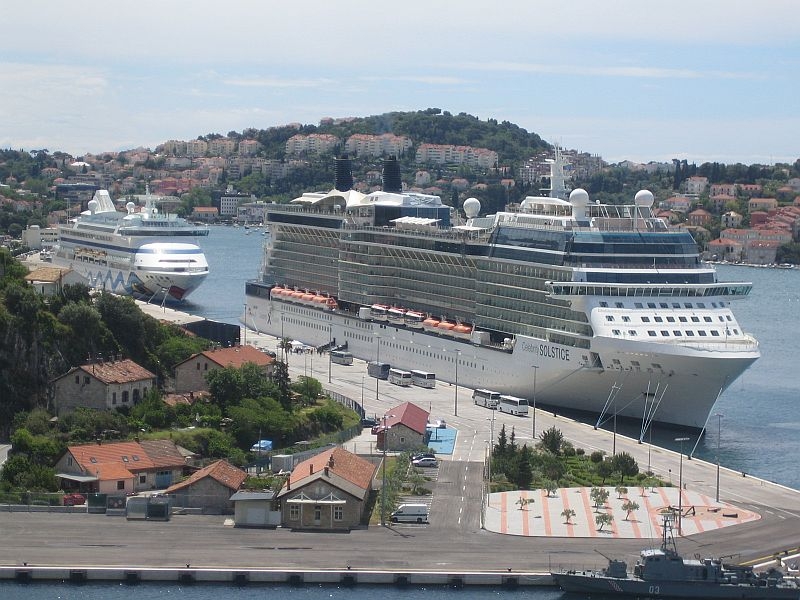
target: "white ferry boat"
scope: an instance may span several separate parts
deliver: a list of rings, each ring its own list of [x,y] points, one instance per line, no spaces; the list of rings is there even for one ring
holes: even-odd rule
[[[98,190],[88,205],[88,210],[69,222],[58,226],[58,240],[52,251],[52,263],[68,266],[85,278],[90,286],[119,294],[134,295],[162,301],[182,301],[203,282],[209,271],[207,261],[202,249],[190,238],[209,235],[208,227],[193,225],[174,214],[160,214],[155,202],[157,197],[148,192],[145,196],[145,206],[137,212],[135,203],[128,201],[125,212],[117,211],[107,190]]]
[[[309,344],[344,343],[356,358],[382,361],[402,369],[435,372],[437,379],[473,388],[487,388],[549,406],[589,412],[601,422],[612,414],[641,420],[642,437],[653,421],[697,429],[704,428],[716,399],[760,354],[757,341],[741,328],[728,304],[750,293],[751,283],[719,283],[713,266],[701,263],[696,243],[688,232],[671,229],[652,212],[653,194],[640,190],[629,206],[592,203],[584,190],[576,189],[566,197],[564,163],[558,151],[551,165],[551,195],[532,197],[495,215],[480,216],[480,201],[468,198],[463,205],[466,220],[435,196],[402,192],[396,160],[388,160],[382,191],[364,195],[348,189],[306,194],[288,204],[269,206],[266,217],[269,229],[260,281],[247,282],[244,321],[249,328]]]

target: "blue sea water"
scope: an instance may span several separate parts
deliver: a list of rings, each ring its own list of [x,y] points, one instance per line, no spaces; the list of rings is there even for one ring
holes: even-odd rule
[[[762,357],[721,396],[714,410],[706,432],[694,451],[694,456],[715,462],[719,439],[720,461],[724,466],[800,490],[800,470],[795,466],[800,453],[800,412],[797,407],[800,396],[800,376],[797,371],[796,341],[800,338],[800,269],[790,270],[719,265],[718,272],[722,280],[753,282],[753,291],[749,297],[730,304],[744,330],[754,334],[760,343]],[[215,320],[237,324],[244,307],[244,282],[257,277],[261,263],[264,238],[258,230],[216,225],[202,242],[212,273],[182,309]],[[674,445],[675,431],[659,431],[656,426],[652,434],[653,443],[664,446]],[[693,449],[698,436],[693,436],[685,450]],[[721,419],[713,417],[714,413],[722,413]]]

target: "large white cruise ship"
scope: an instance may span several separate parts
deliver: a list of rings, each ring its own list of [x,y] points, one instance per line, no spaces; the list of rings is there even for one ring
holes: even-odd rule
[[[702,430],[717,398],[760,355],[757,341],[742,330],[728,303],[750,293],[750,283],[720,283],[712,266],[701,263],[696,243],[687,231],[673,230],[653,214],[653,194],[640,190],[629,205],[593,204],[584,190],[578,188],[565,197],[563,162],[558,152],[551,164],[551,196],[530,197],[498,214],[481,216],[478,199],[464,201],[465,220],[435,196],[402,192],[397,161],[387,160],[382,191],[364,195],[349,189],[307,194],[287,204],[269,206],[266,219],[270,231],[260,280],[246,283],[245,324],[255,330],[316,345],[343,344],[357,358],[386,362],[399,369],[433,371],[438,379],[472,388],[488,388],[547,406],[588,412],[600,422],[613,414],[640,420],[643,434],[654,421]],[[337,176],[347,170],[345,159],[338,159]]]
[[[107,190],[98,190],[88,205],[88,210],[69,222],[58,226],[58,240],[52,251],[52,263],[68,266],[85,278],[91,287],[116,293],[170,301],[182,301],[205,280],[209,270],[203,250],[190,238],[209,235],[208,227],[194,225],[173,214],[161,214],[155,204],[156,197],[147,192],[144,205],[139,212],[133,202],[127,203],[125,212],[117,211]]]

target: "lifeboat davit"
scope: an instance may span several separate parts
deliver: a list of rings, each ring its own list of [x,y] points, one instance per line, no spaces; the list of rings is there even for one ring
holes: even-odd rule
[[[423,329],[423,323],[425,319],[425,315],[422,313],[414,311],[407,311],[405,315],[405,323],[407,327],[415,329]]]
[[[328,310],[337,310],[338,308],[338,302],[333,298],[327,298],[326,301],[326,305]]]
[[[406,311],[400,308],[393,307],[387,310],[387,315],[389,322],[396,324],[404,324]]]

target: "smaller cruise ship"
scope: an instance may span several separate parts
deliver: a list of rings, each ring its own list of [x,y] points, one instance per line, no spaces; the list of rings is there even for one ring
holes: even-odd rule
[[[144,206],[139,210],[134,202],[128,201],[124,212],[117,210],[107,190],[98,190],[84,212],[78,217],[58,226],[58,240],[52,251],[52,264],[68,266],[85,278],[91,287],[121,294],[137,296],[160,301],[182,301],[204,281],[210,270],[202,249],[191,239],[209,235],[208,227],[192,224],[174,214],[161,214],[156,206],[157,196],[147,193],[144,197]]]

